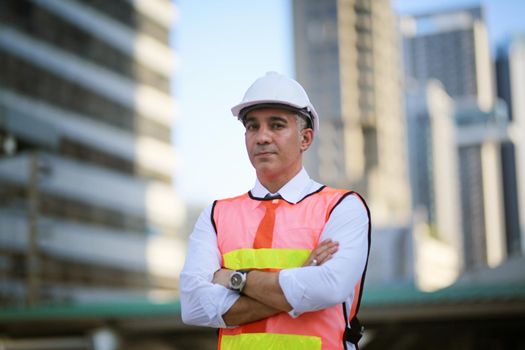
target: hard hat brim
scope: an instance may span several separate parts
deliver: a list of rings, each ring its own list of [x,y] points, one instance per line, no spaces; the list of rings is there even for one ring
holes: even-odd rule
[[[242,121],[246,113],[252,110],[259,108],[266,108],[273,107],[287,109],[304,115],[310,119],[314,132],[319,129],[319,125],[318,116],[314,108],[306,108],[303,106],[299,106],[289,102],[290,101],[285,101],[271,100],[268,99],[264,100],[256,100],[238,104],[231,108],[232,115]]]

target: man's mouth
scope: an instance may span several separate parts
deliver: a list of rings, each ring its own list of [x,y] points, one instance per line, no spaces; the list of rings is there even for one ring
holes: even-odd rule
[[[264,156],[273,154],[276,152],[268,151],[261,151],[256,153],[255,152],[255,156]]]

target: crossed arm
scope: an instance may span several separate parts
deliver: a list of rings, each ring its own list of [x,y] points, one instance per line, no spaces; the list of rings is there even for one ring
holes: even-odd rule
[[[210,220],[211,206],[202,213],[189,240],[189,246],[185,264],[180,276],[182,317],[184,322],[188,324],[221,328],[255,321],[282,312],[288,312],[293,318],[305,312],[319,310],[343,302],[350,296],[355,286],[359,281],[366,263],[368,246],[368,217],[362,203],[356,198],[349,196],[334,210],[321,235],[322,240],[330,239],[339,244],[329,259],[321,260],[317,256],[318,266],[308,266],[314,256],[310,256],[304,267],[283,270],[279,272],[271,272],[253,271],[248,274],[247,283],[242,295],[226,288],[231,271],[220,268],[221,257],[217,247],[216,235]],[[321,243],[311,254],[317,254]]]
[[[235,303],[223,316],[224,321],[227,326],[234,326],[256,321],[271,316],[280,312],[289,312],[292,308],[285,296],[279,283],[279,272],[266,272],[254,270],[247,274],[247,281],[243,293]],[[329,260],[338,248],[338,243],[327,239],[319,244],[312,252],[303,267],[311,265],[313,259],[316,259],[317,265],[321,265],[325,262]],[[227,287],[232,270],[223,268],[215,272],[212,282]]]

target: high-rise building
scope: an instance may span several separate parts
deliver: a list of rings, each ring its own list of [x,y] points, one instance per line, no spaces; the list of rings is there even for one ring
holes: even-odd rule
[[[172,180],[175,163],[175,154],[171,144],[171,130],[176,111],[170,88],[177,58],[169,46],[170,29],[178,13],[170,0],[137,0],[115,1],[91,0],[8,0],[0,2],[0,298],[1,304],[55,300],[95,299],[155,293],[175,294],[184,251],[183,240],[176,237],[185,216],[185,207],[174,191]]]
[[[452,283],[457,276],[464,271],[486,266],[495,266],[507,259],[504,206],[504,180],[502,176],[502,162],[501,149],[509,140],[509,125],[504,101],[498,100],[491,111],[482,111],[475,101],[455,101],[445,92],[442,83],[431,79],[424,88],[407,90],[407,113],[410,156],[410,172],[414,209],[417,217],[416,228],[416,260],[429,262],[417,267],[418,276],[425,288],[443,286]],[[435,264],[436,259],[430,259],[434,251],[449,257],[447,262],[441,266]],[[443,283],[438,281],[441,274]]]
[[[461,99],[475,99],[482,110],[490,110],[494,102],[494,91],[488,35],[484,19],[483,8],[479,7],[468,8],[402,17],[400,21],[400,27],[403,38],[403,49],[406,85],[417,84],[424,86],[429,79],[436,79],[441,81],[447,94],[456,100]]]
[[[510,142],[506,143],[502,149],[503,165],[503,173],[505,188],[505,212],[507,227],[507,250],[510,255],[525,255],[525,143],[523,139],[525,131],[525,35],[516,35],[498,49],[496,62],[497,92],[498,96],[506,102],[508,107],[509,117],[511,123]]]
[[[497,266],[507,258],[504,207],[504,184],[502,174],[502,160],[501,151],[504,144],[509,142],[507,109],[503,101],[497,100],[492,111],[482,111],[477,104],[466,104],[456,103],[454,117],[457,128],[457,142],[461,198],[463,244],[464,265],[467,269],[486,266]]]
[[[306,89],[320,116],[320,135],[306,154],[305,166],[313,177],[329,185],[357,190],[365,195],[373,213],[375,225],[405,225],[410,219],[410,195],[407,179],[406,147],[400,71],[400,58],[395,16],[388,0],[295,0],[293,6],[296,77]]]
[[[409,95],[411,90],[426,86],[430,80],[439,80],[443,91],[450,99],[451,111],[449,116],[451,120],[454,149],[443,153],[441,159],[426,158],[427,164],[421,164],[418,154],[425,154],[421,135],[426,129],[417,130],[410,120],[424,122],[426,118],[420,119],[408,108],[407,116],[411,130],[409,134],[409,149],[415,154],[410,156],[412,183],[418,187],[413,190],[414,209],[421,205],[426,211],[428,222],[442,238],[461,237],[458,247],[466,269],[487,265],[493,266],[502,262],[509,253],[509,237],[516,237],[517,213],[516,188],[512,168],[512,146],[506,109],[503,101],[495,99],[489,42],[482,7],[471,7],[402,17],[400,22],[403,44],[405,79],[405,89]],[[439,217],[439,196],[444,189],[459,192],[459,201],[452,204],[443,203],[446,213],[453,206],[461,216],[454,226],[446,229]],[[454,178],[446,177],[435,165],[446,162],[456,163],[457,173]],[[441,185],[425,189],[425,179],[432,179],[435,186],[437,177],[443,179]],[[434,146],[434,154],[440,153],[437,143]],[[426,123],[432,130],[436,127],[431,123]],[[446,137],[433,142],[443,143]],[[427,112],[432,115],[432,107]]]
[[[431,290],[450,285],[458,277],[463,265],[461,261],[463,246],[461,232],[462,221],[457,146],[457,133],[454,120],[454,102],[444,90],[440,82],[433,80],[422,86],[411,85],[406,91],[407,140],[409,152],[410,178],[414,216],[415,279],[419,287],[425,290]]]
[[[408,145],[410,152],[410,175],[414,209],[428,223],[433,234],[457,249],[461,249],[461,239],[459,234],[461,230],[461,208],[459,192],[457,141],[457,134],[454,118],[454,102],[443,89],[442,85],[436,81],[432,81],[420,89],[407,90],[407,119]],[[448,190],[442,192],[443,187]]]

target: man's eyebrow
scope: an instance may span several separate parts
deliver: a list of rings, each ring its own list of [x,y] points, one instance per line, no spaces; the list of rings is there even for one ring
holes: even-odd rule
[[[244,119],[244,124],[248,123],[249,122],[253,122],[257,120],[254,117],[250,116],[246,116]]]
[[[270,121],[281,121],[287,123],[288,121],[288,119],[282,116],[281,116],[275,115],[277,116],[271,116],[269,117]]]
[[[288,122],[288,119],[282,116],[276,115],[272,115],[274,116],[270,116],[269,119],[271,122],[280,121],[286,123]],[[257,120],[255,117],[251,116],[247,116],[244,118],[244,122],[245,124],[249,122],[256,122]]]

